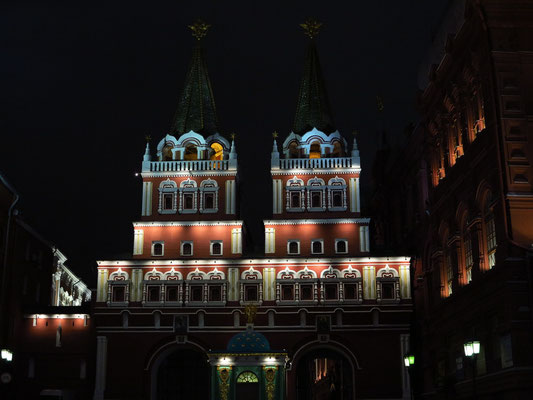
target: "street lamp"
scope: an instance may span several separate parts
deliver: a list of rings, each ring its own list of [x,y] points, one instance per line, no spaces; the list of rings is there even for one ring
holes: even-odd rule
[[[410,389],[411,398],[413,398],[413,385],[411,373],[411,370],[415,363],[415,356],[411,354],[406,354],[404,357],[404,364],[408,371],[408,373]]]
[[[473,389],[473,398],[476,399],[476,385],[475,381],[476,373],[477,356],[480,352],[480,342],[476,340],[471,340],[464,343],[464,350],[465,356],[472,359],[472,369],[473,373],[472,377]]]

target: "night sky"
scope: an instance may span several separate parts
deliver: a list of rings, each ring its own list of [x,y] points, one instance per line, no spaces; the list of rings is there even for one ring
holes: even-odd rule
[[[378,126],[384,126],[392,143],[400,142],[405,125],[417,119],[415,103],[418,69],[446,6],[448,0],[377,0],[344,2],[304,1],[236,2],[232,1],[151,3],[115,2],[77,4],[62,2],[50,4],[19,1],[3,7],[0,17],[1,131],[0,170],[22,195],[19,209],[25,220],[69,257],[69,266],[93,287],[95,283],[95,260],[130,256],[132,248],[132,222],[141,216],[141,178],[134,175],[140,170],[146,134],[153,135],[152,150],[169,129],[194,43],[187,25],[200,17],[212,25],[204,46],[222,133],[235,132],[241,173],[242,215],[256,231],[260,220],[271,215],[270,154],[274,129],[284,138],[292,126],[306,43],[299,24],[311,15],[325,24],[317,43],[336,126],[349,141],[353,130],[358,129],[362,164],[363,198],[370,193],[370,168],[379,143]],[[384,122],[379,122],[374,98],[379,93],[385,102]]]

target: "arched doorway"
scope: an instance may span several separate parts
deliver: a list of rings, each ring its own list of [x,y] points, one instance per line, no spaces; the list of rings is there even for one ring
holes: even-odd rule
[[[296,388],[297,400],[354,400],[354,377],[351,362],[341,353],[329,348],[321,348],[312,350],[300,358],[296,367]]]
[[[236,400],[259,400],[259,381],[257,375],[250,371],[244,371],[237,377],[236,384]]]
[[[204,400],[209,398],[209,367],[206,356],[201,352],[190,349],[177,350],[168,355],[160,364],[157,373],[157,400]]]

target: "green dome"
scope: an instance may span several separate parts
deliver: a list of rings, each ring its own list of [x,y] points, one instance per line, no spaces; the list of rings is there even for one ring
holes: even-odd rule
[[[268,341],[264,335],[258,332],[251,330],[247,330],[247,331],[239,333],[233,336],[230,340],[227,347],[227,352],[238,353],[238,352],[245,353],[252,353],[254,352],[261,353],[270,351],[270,345]]]

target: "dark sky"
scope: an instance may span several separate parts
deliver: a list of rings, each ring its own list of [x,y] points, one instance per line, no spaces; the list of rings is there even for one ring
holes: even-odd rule
[[[448,0],[374,0],[362,2],[302,1],[237,2],[233,1],[145,2],[84,2],[35,2],[18,1],[3,7],[0,17],[1,132],[0,169],[22,195],[20,210],[26,220],[67,255],[72,269],[94,286],[94,260],[129,256],[132,246],[132,221],[140,217],[141,180],[133,175],[141,166],[145,135],[150,132],[156,144],[169,128],[184,79],[193,41],[187,26],[199,17],[213,25],[205,43],[207,62],[218,110],[221,133],[236,132],[239,160],[242,168],[243,214],[254,226],[270,213],[271,188],[269,179],[271,132],[277,130],[283,136],[289,133],[292,125],[306,42],[298,24],[311,15],[325,24],[318,38],[320,58],[337,127],[349,139],[353,130],[358,129],[362,163],[363,194],[370,192],[369,173],[378,142],[375,96],[380,93],[385,101],[384,125],[392,141],[398,140],[408,122],[416,121],[415,100],[418,68]]]

